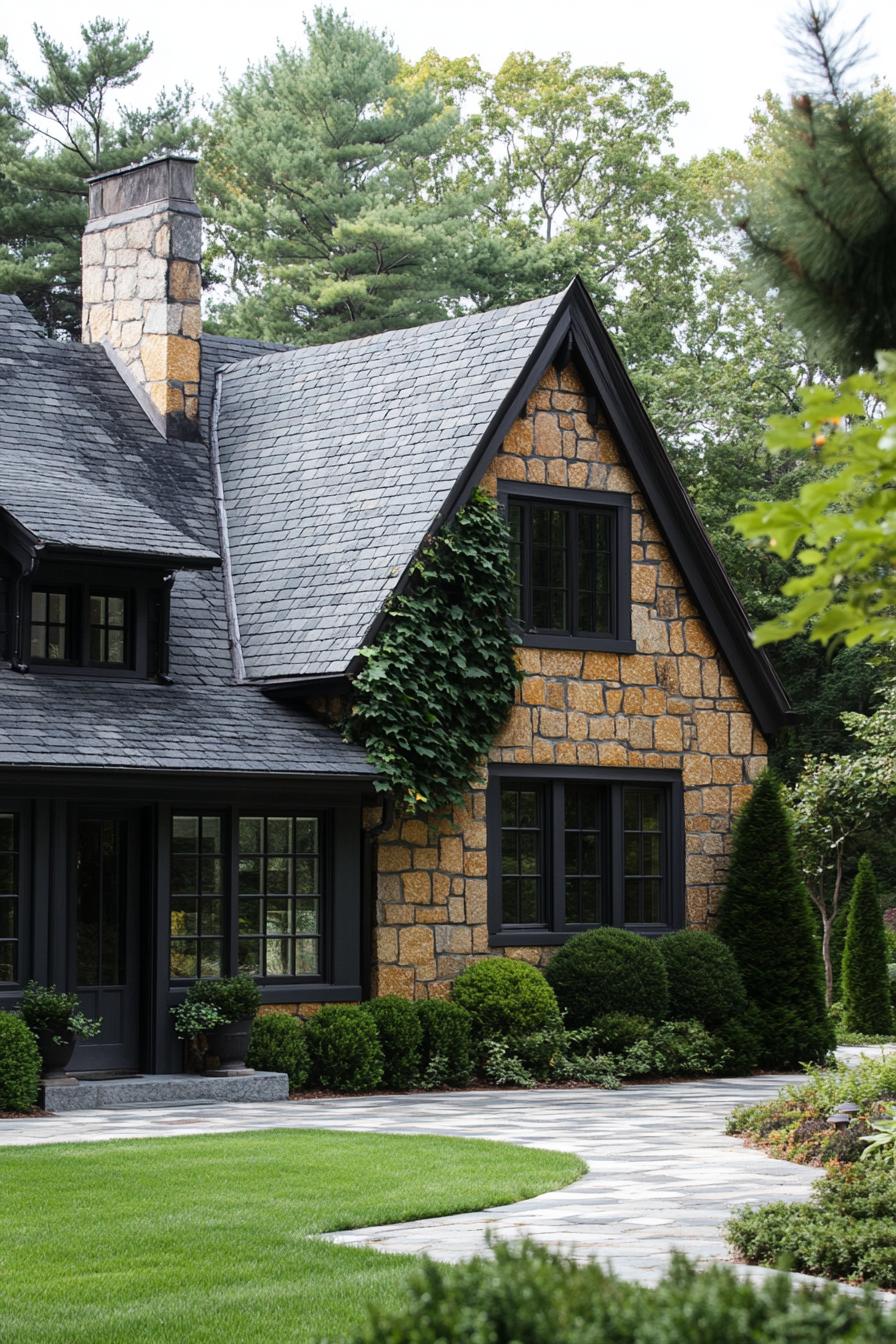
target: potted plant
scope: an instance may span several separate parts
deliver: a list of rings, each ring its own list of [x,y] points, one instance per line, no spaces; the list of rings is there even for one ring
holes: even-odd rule
[[[184,1043],[185,1049],[186,1067],[195,1072],[201,1072],[207,1050],[207,1034],[213,1029],[224,1024],[224,1017],[212,1004],[193,1001],[188,997],[170,1010],[174,1023],[175,1036]]]
[[[83,1012],[76,994],[59,992],[55,986],[45,987],[33,980],[28,982],[23,992],[19,1013],[35,1037],[42,1062],[42,1082],[54,1085],[71,1084],[77,1081],[65,1072],[78,1038],[85,1039],[96,1037],[102,1029],[102,1018],[90,1019]]]
[[[253,1020],[260,1004],[260,993],[254,980],[248,975],[215,979],[202,979],[195,982],[188,991],[183,1007],[213,1009],[220,1020],[212,1024],[207,1017],[201,1028],[207,1043],[206,1068],[211,1060],[217,1063],[212,1072],[228,1073],[249,1072],[245,1063]]]

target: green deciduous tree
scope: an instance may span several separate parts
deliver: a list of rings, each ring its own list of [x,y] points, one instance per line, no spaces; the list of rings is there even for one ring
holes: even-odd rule
[[[860,1033],[885,1035],[893,1030],[893,1014],[887,967],[887,951],[877,885],[873,869],[867,855],[862,855],[852,892],[842,971],[845,1020],[848,1030]]]
[[[826,1010],[821,958],[813,935],[809,902],[797,867],[790,821],[780,785],[770,772],[763,773],[738,818],[729,872],[719,910],[717,930],[736,958],[748,996],[758,1009],[762,1045],[761,1062],[765,1067],[793,1067],[805,1061],[821,1061],[834,1042]]]
[[[37,25],[33,28],[43,68],[36,76],[23,70],[3,42],[0,61],[0,291],[17,293],[50,335],[80,334],[80,241],[87,215],[85,177],[133,162],[164,149],[195,148],[197,124],[191,113],[191,93],[184,87],[160,94],[153,107],[138,110],[113,106],[112,95],[133,85],[153,47],[147,35],[129,36],[126,23],[99,18],[81,27],[81,50],[70,50]]]

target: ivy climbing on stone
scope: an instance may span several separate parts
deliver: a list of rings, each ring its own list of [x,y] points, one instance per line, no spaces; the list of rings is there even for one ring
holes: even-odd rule
[[[345,725],[346,736],[363,744],[379,775],[378,788],[392,792],[407,812],[430,813],[460,802],[511,707],[520,677],[515,658],[517,640],[508,623],[513,578],[508,528],[493,499],[478,489],[450,523],[436,535],[415,563],[407,588],[391,600],[383,627],[373,643],[359,651],[364,664],[354,683],[352,704]]]

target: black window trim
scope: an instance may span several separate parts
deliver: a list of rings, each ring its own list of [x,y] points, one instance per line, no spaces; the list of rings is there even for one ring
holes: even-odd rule
[[[626,493],[516,482],[501,479],[498,489],[499,504],[506,518],[510,504],[514,499],[570,507],[589,506],[598,511],[612,513],[612,581],[611,604],[614,621],[614,632],[604,635],[544,633],[524,629],[514,622],[514,627],[524,646],[542,648],[633,653],[637,651],[631,633],[631,497]]]
[[[32,975],[32,920],[31,811],[30,803],[10,797],[0,797],[0,812],[15,815],[17,835],[17,892],[13,894],[17,897],[16,920],[17,966],[17,980],[0,982],[0,1004],[6,1008],[12,1008],[12,1002],[18,1002],[22,989]]]
[[[175,816],[219,816],[222,821],[222,855],[224,870],[222,901],[223,976],[238,975],[239,911],[239,824],[241,817],[285,815],[315,817],[320,827],[321,901],[319,943],[319,973],[311,976],[252,976],[263,993],[263,1002],[292,1001],[296,989],[328,986],[333,983],[333,927],[335,894],[334,827],[333,809],[325,806],[305,807],[298,801],[284,806],[273,802],[239,803],[229,807],[174,805],[168,811],[169,838],[164,851],[167,867],[162,876],[167,925],[168,952],[162,959],[168,972],[168,991],[180,998],[194,981],[191,977],[170,976],[170,866],[171,862],[170,827]]]
[[[556,878],[563,869],[563,838],[562,789],[554,788],[545,791],[552,813],[548,844],[552,847],[552,880],[545,895],[550,916],[545,925],[504,926],[502,922],[501,879],[501,785],[502,781],[547,785],[577,781],[611,785],[663,785],[666,799],[665,856],[668,924],[625,924],[624,917],[623,846],[613,839],[622,837],[622,788],[609,790],[609,868],[613,926],[655,937],[685,926],[685,851],[682,773],[673,770],[566,766],[530,766],[490,764],[486,798],[489,946],[557,946],[589,926],[565,924],[564,884]]]
[[[55,564],[38,568],[26,585],[22,607],[22,646],[26,668],[38,674],[126,680],[167,679],[167,626],[171,576],[154,569],[112,566],[89,566],[78,571]],[[68,657],[63,661],[31,657],[31,596],[34,591],[64,591],[68,597],[67,618]],[[123,664],[95,662],[90,659],[90,595],[124,597],[126,604],[125,639],[126,660]]]

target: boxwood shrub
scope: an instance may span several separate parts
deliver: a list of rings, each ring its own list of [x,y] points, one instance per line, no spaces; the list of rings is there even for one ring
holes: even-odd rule
[[[358,1005],[325,1005],[309,1020],[305,1030],[310,1060],[310,1079],[313,1086],[340,1092],[359,1092],[378,1087],[383,1077],[383,1055],[373,1018]]]
[[[729,947],[713,934],[695,929],[684,929],[657,939],[657,945],[665,961],[668,978],[669,998],[667,1016],[674,1020],[695,1020],[712,1029],[744,1013],[747,1003],[746,992],[737,963]]]
[[[25,1022],[18,1016],[10,1012],[0,1011],[0,1111],[28,1111],[37,1105],[41,1062],[35,1038]]]
[[[478,1258],[464,1264],[450,1265],[429,1261],[414,1270],[409,1281],[409,1299],[393,1312],[373,1309],[368,1324],[346,1338],[345,1344],[505,1344],[510,1340],[531,1344],[691,1344],[793,1344],[829,1344],[833,1340],[849,1340],[851,1344],[895,1344],[896,1314],[874,1299],[847,1296],[832,1285],[818,1291],[798,1286],[785,1274],[755,1282],[741,1279],[728,1266],[715,1266],[701,1273],[679,1255],[655,1288],[621,1280],[597,1263],[577,1264],[530,1242],[496,1245],[493,1259]]]
[[[662,1019],[666,1014],[669,992],[666,964],[654,940],[619,928],[603,928],[576,935],[559,948],[547,968],[546,975],[554,989],[561,1009],[565,1011],[567,1026],[573,1028],[589,1026],[605,1014],[619,1012],[641,1016],[653,1020]]]
[[[555,993],[542,972],[527,962],[495,955],[469,965],[454,981],[453,999],[469,1013],[474,1041],[477,1045],[488,1039],[518,1040],[534,1033],[561,1031],[562,1022]]]
[[[309,1058],[304,1026],[298,1018],[283,1012],[275,1012],[256,1018],[253,1024],[246,1061],[248,1066],[257,1070],[287,1073],[291,1091],[299,1091],[306,1085],[309,1072]]]
[[[415,1006],[422,1029],[422,1081],[425,1086],[462,1086],[468,1082],[472,1073],[471,1022],[469,1014],[457,1003],[439,999],[419,1000]]]
[[[421,1051],[423,1036],[423,1028],[413,1003],[397,995],[390,995],[366,1001],[362,1007],[374,1020],[383,1056],[383,1085],[399,1090],[414,1086],[418,1082],[421,1069]]]

